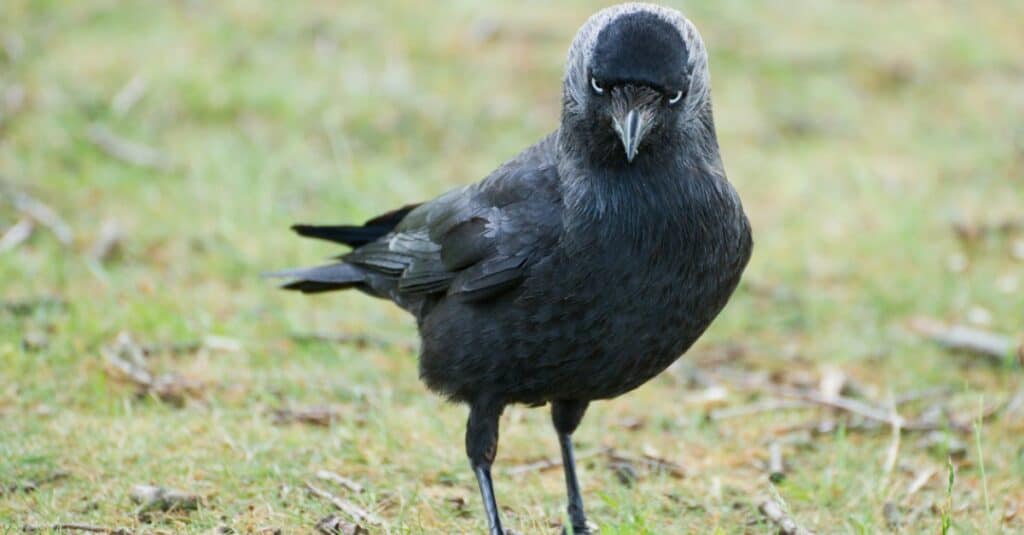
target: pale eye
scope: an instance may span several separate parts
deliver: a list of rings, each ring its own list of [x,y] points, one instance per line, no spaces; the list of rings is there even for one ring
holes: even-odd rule
[[[591,77],[590,83],[593,90],[596,94],[601,95],[605,93],[605,89],[599,85],[595,77]]]
[[[683,90],[679,90],[674,96],[669,99],[668,104],[673,105],[677,103],[682,99],[683,95]]]

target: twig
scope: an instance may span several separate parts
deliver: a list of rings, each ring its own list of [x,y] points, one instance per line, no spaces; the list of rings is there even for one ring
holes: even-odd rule
[[[819,391],[822,396],[827,399],[835,398],[840,396],[847,384],[848,380],[847,375],[840,369],[833,366],[829,366],[822,371],[819,383]]]
[[[149,485],[135,485],[131,490],[130,496],[132,500],[140,505],[139,513],[143,513],[151,511],[189,511],[197,509],[200,501],[198,496],[173,489]]]
[[[24,110],[26,102],[26,90],[22,85],[14,84],[7,87],[0,95],[0,130],[4,127],[8,120],[20,113]]]
[[[70,226],[49,206],[23,192],[15,190],[12,195],[15,209],[25,214],[37,223],[50,230],[62,244],[67,245],[73,241],[73,233]]]
[[[812,532],[798,525],[783,509],[782,505],[770,498],[764,498],[757,507],[759,511],[779,528],[779,533],[783,535],[814,535]]]
[[[182,406],[188,397],[200,397],[204,386],[198,382],[188,380],[174,373],[169,373],[158,376],[154,376],[149,370],[145,361],[145,350],[133,340],[127,332],[121,332],[113,344],[104,348],[103,353],[116,378],[123,378],[135,385],[140,394],[153,394],[159,399],[177,406]]]
[[[10,63],[17,63],[23,56],[25,49],[25,43],[23,38],[18,33],[9,33],[3,37],[3,49]]]
[[[908,392],[895,398],[894,403],[898,406],[916,402],[924,400],[945,397],[949,395],[953,390],[947,386],[937,386]]]
[[[647,468],[659,472],[664,472],[678,478],[685,477],[686,473],[685,469],[680,465],[674,462],[664,459],[659,458],[653,455],[643,454],[641,458],[636,459],[624,454],[620,453],[610,448],[606,450],[607,456],[611,461],[646,465]]]
[[[120,116],[124,115],[144,96],[147,86],[145,79],[141,75],[136,74],[118,91],[112,99],[110,106],[115,115]]]
[[[362,526],[347,521],[335,515],[330,515],[317,522],[315,527],[318,533],[325,535],[364,535],[368,533]]]
[[[121,333],[116,340],[114,346],[109,348],[104,351],[108,363],[123,376],[142,389],[148,390],[153,386],[154,380],[153,376],[145,366],[142,349],[133,342],[127,333]]]
[[[294,422],[304,423],[324,427],[328,427],[337,419],[339,415],[337,411],[331,407],[327,406],[314,406],[310,407],[290,408],[281,408],[272,410],[272,422],[277,425],[281,425]]]
[[[937,472],[936,468],[930,467],[918,472],[914,479],[908,487],[904,498],[909,498],[922,489],[934,476]]]
[[[714,421],[720,421],[728,419],[784,410],[794,410],[812,408],[816,405],[800,400],[786,400],[770,399],[762,402],[713,410],[709,414],[709,418]]]
[[[112,528],[85,524],[73,523],[59,523],[54,525],[42,526],[24,525],[21,530],[26,533],[32,533],[44,531],[81,531],[95,533],[104,533],[114,535],[131,535],[131,531],[125,528]]]
[[[21,492],[33,492],[37,490],[39,486],[51,483],[65,479],[70,476],[69,472],[63,470],[59,470],[44,477],[36,480],[28,480],[4,486],[0,486],[0,496],[6,493]]]
[[[1003,410],[1009,414],[1014,414],[1021,410],[1024,405],[1024,386],[1021,386],[1006,404]]]
[[[857,415],[875,421],[891,424],[895,422],[902,427],[906,425],[906,421],[894,411],[891,415],[867,403],[843,396],[825,397],[815,392],[807,392],[784,389],[779,391],[780,395],[801,400]]]
[[[898,459],[901,441],[901,429],[900,418],[896,410],[895,402],[892,401],[890,413],[891,419],[890,423],[892,431],[892,438],[887,453],[885,462],[883,466],[883,473],[887,475],[892,473]]]
[[[563,464],[561,460],[552,458],[544,458],[537,461],[514,466],[511,467],[506,470],[507,475],[516,475],[536,471],[545,471],[561,467]]]
[[[974,241],[984,235],[989,234],[1010,234],[1024,229],[1024,219],[1020,220],[1007,220],[996,222],[988,222],[974,223],[962,220],[953,221],[953,229],[957,236],[961,241],[968,242]]]
[[[894,532],[898,532],[903,523],[901,517],[901,512],[899,506],[892,502],[885,502],[883,506],[883,515],[887,527]]]
[[[170,160],[161,152],[148,146],[119,137],[102,125],[93,125],[87,130],[86,134],[89,140],[104,152],[110,156],[121,161],[135,166],[160,170],[167,170],[171,168]]]
[[[841,396],[831,399],[825,399],[816,393],[790,390],[780,390],[775,393],[782,396],[800,399],[823,406],[855,415],[880,424],[892,426],[897,424],[902,431],[909,432],[924,432],[951,429],[961,432],[969,432],[971,428],[970,424],[954,420],[943,422],[923,420],[907,420],[894,411],[890,414],[870,404],[857,400]],[[880,427],[866,424],[846,424],[846,430],[876,430]],[[820,423],[810,427],[813,431],[820,427]],[[795,430],[790,427],[787,431]],[[806,425],[798,428],[806,428]]]
[[[948,349],[986,357],[997,364],[1003,364],[1011,355],[1015,355],[1024,360],[1024,345],[1019,344],[1010,337],[962,325],[950,325],[928,318],[913,318],[909,324],[911,330]]]
[[[67,303],[63,299],[55,297],[44,297],[19,301],[0,301],[0,309],[15,315],[27,315],[40,308],[56,308],[63,309],[67,307]]]
[[[325,470],[321,470],[316,473],[316,477],[321,480],[333,482],[355,493],[362,493],[364,489],[362,485],[350,479],[330,471]]]
[[[505,470],[506,474],[511,475],[518,475],[535,471],[545,471],[562,467],[563,463],[560,459],[550,458],[544,458],[539,460],[510,467]],[[598,449],[579,453],[574,457],[577,461],[608,451],[603,449]]]
[[[313,485],[311,482],[307,481],[305,485],[310,492],[320,498],[328,501],[341,511],[345,513],[358,522],[367,522],[376,525],[384,525],[385,523],[382,519],[359,506],[353,503],[338,497]]]
[[[34,222],[29,218],[22,218],[14,225],[7,230],[0,238],[0,253],[4,253],[17,247],[28,239],[31,235],[34,229]]]
[[[112,220],[107,220],[102,224],[99,235],[92,247],[89,254],[90,258],[101,264],[116,254],[123,238],[123,234],[118,224]]]
[[[785,479],[785,468],[783,458],[781,442],[773,441],[769,446],[769,479],[774,483],[778,483]]]

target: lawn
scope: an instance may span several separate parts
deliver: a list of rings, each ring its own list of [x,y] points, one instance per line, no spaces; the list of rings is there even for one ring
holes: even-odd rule
[[[148,533],[308,533],[327,514],[347,515],[307,489],[308,482],[381,518],[360,523],[372,533],[481,533],[486,524],[462,444],[465,409],[430,395],[417,379],[415,324],[392,304],[349,293],[310,298],[278,291],[260,272],[316,262],[340,250],[291,235],[291,222],[354,222],[477,179],[557,126],[563,58],[575,31],[599,5],[591,2],[364,2],[5,0],[0,3],[0,236],[0,381],[0,526],[10,531],[69,522]],[[703,339],[675,367],[626,397],[593,405],[576,437],[588,514],[604,534],[775,533],[757,506],[769,497],[799,524],[818,533],[942,533],[1024,532],[1024,399],[1019,362],[949,351],[917,332],[921,318],[1021,339],[1024,315],[1024,2],[986,2],[802,0],[681,2],[710,48],[716,119],[726,167],[753,221],[755,256],[735,297]],[[495,485],[505,522],[520,534],[557,533],[565,511],[562,473],[542,462],[559,454],[546,410],[514,407],[503,416]],[[138,484],[158,485],[198,496],[197,510],[141,512],[130,496]],[[360,493],[317,477],[321,470],[339,474],[361,485]],[[851,402],[869,410],[830,409]],[[907,430],[894,431],[897,411]]]

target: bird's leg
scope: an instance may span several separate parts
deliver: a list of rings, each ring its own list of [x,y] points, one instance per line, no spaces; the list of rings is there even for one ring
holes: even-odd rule
[[[493,488],[490,469],[497,452],[499,418],[505,405],[488,400],[475,402],[471,405],[466,434],[466,444],[467,454],[477,479],[482,499],[488,519],[490,535],[504,535]]]
[[[575,462],[571,435],[578,426],[588,406],[588,401],[553,401],[551,408],[552,420],[558,436],[560,444],[568,497],[568,511],[574,535],[586,534],[590,533],[585,514],[575,467]]]

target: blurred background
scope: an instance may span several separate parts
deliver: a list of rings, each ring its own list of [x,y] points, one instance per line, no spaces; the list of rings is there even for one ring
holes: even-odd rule
[[[558,125],[562,63],[574,32],[603,2],[261,2],[4,0],[0,5],[0,526],[72,522],[164,533],[307,533],[335,508],[305,488],[306,481],[380,518],[346,518],[375,533],[481,533],[485,523],[461,443],[465,410],[434,397],[417,381],[414,322],[391,304],[348,293],[310,299],[277,291],[260,272],[316,262],[340,250],[291,235],[289,223],[350,223],[476,180]],[[824,533],[932,532],[995,533],[1024,530],[1024,401],[1017,353],[1024,316],[1024,4],[1016,2],[798,0],[671,2],[696,23],[710,50],[715,114],[725,165],[754,223],[756,252],[738,293],[708,334],[677,366],[629,396],[595,405],[577,437],[589,514],[605,533],[769,533],[773,524],[757,507],[768,496],[805,527]],[[548,462],[559,454],[546,411],[514,408],[504,416],[496,480],[507,523],[520,533],[557,533],[563,514],[563,475]],[[132,500],[138,483],[177,489],[197,499],[171,513]],[[324,470],[353,480],[355,488],[322,480]]]

